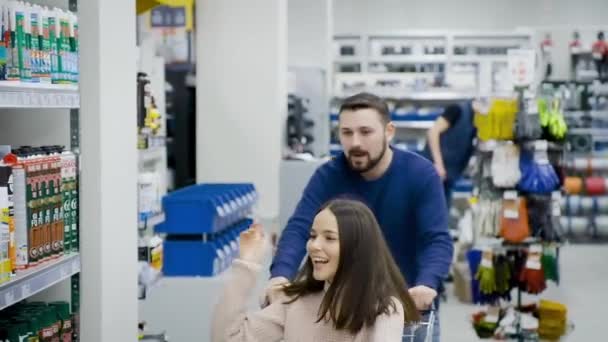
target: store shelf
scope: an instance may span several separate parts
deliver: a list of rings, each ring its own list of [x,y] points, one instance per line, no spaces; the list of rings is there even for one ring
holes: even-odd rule
[[[79,108],[80,104],[78,85],[45,84],[41,83],[25,83],[17,81],[0,81],[0,108]]]
[[[138,225],[140,229],[144,229],[147,227],[153,227],[165,221],[165,217],[164,213],[160,213],[148,218],[148,219],[144,221],[140,221]]]
[[[139,158],[140,164],[142,164],[159,161],[164,157],[165,147],[163,146],[158,146],[160,147],[155,147],[148,149],[143,150],[139,150]]]
[[[401,56],[397,55],[395,56],[385,56],[371,57],[369,61],[371,63],[381,63],[402,64],[406,64],[433,63],[444,63],[447,61],[447,57],[444,55],[405,55]]]
[[[18,273],[16,277],[10,281],[0,285],[0,310],[25,299],[46,289],[80,272],[81,266],[80,255],[77,253],[64,256],[54,261],[50,261],[37,267]]]
[[[432,127],[434,123],[434,121],[421,120],[411,121],[402,121],[394,120],[393,122],[396,128],[402,128],[423,129],[428,129]]]
[[[339,56],[341,57],[336,57],[334,61],[337,63],[344,64],[351,64],[362,63],[362,58],[357,56]]]

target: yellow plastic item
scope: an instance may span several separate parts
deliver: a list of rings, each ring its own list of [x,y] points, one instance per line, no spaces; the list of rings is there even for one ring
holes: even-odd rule
[[[483,113],[475,112],[474,123],[477,129],[479,139],[483,141],[492,140],[511,140],[514,136],[513,130],[516,118],[518,108],[516,100],[504,99],[493,99],[490,106],[488,113]]]
[[[545,300],[540,300],[539,307],[539,326],[538,333],[541,338],[551,340],[557,340],[566,333],[567,325],[567,307],[561,303]]]

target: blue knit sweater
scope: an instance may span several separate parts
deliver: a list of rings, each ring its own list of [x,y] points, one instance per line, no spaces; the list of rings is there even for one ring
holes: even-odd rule
[[[271,268],[272,277],[282,276],[292,280],[295,275],[305,254],[305,247],[314,216],[322,205],[333,198],[346,196],[364,201],[373,211],[381,227],[386,240],[395,260],[410,286],[423,285],[439,290],[442,279],[447,275],[453,254],[453,247],[448,230],[448,215],[441,181],[431,163],[419,155],[393,148],[393,158],[389,167],[383,176],[373,181],[367,181],[359,174],[350,169],[343,154],[319,167],[311,178],[293,215],[289,220],[279,242],[278,249]]]

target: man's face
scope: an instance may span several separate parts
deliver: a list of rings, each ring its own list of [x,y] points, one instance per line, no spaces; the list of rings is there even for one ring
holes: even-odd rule
[[[350,166],[356,172],[363,173],[372,169],[379,163],[383,156],[393,135],[392,125],[386,125],[382,122],[380,114],[374,109],[365,108],[356,110],[346,110],[342,111],[339,117],[339,131],[340,141]]]

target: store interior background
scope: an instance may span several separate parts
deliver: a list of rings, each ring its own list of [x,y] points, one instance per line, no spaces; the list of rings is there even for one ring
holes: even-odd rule
[[[146,332],[165,332],[171,342],[205,340],[209,333],[212,309],[229,272],[210,277],[161,277],[143,287],[145,295],[136,300],[138,270],[136,251],[143,237],[148,243],[154,234],[153,224],[145,224],[139,243],[132,227],[136,226],[138,174],[142,171],[162,173],[161,194],[193,184],[212,182],[252,182],[260,195],[255,214],[271,233],[279,235],[311,174],[332,152],[330,117],[337,61],[334,36],[380,34],[413,34],[463,32],[480,34],[530,32],[529,46],[537,49],[548,32],[554,41],[552,79],[570,79],[570,58],[568,48],[574,30],[580,31],[583,43],[591,45],[600,29],[608,33],[608,2],[604,0],[495,0],[425,1],[403,0],[195,0],[191,31],[183,27],[150,28],[150,12],[135,15],[134,0],[83,0],[79,5],[79,18],[82,23],[80,136],[83,164],[81,221],[82,231],[82,288],[80,300],[83,337],[87,341],[129,341],[138,322],[146,321]],[[567,304],[569,317],[576,326],[566,341],[603,341],[603,309],[608,300],[605,287],[608,282],[608,248],[604,242],[566,244],[561,255],[562,280],[559,286],[551,285],[541,296]],[[0,111],[0,145],[71,145],[70,111],[62,109],[20,111],[4,109]],[[119,124],[137,110],[133,76],[138,72],[147,72],[161,117],[161,136],[169,137],[166,148],[162,145],[149,155],[136,151],[134,113],[131,121]],[[302,91],[309,100],[307,118],[315,122],[312,129],[314,157],[295,161],[287,145],[288,95]],[[480,307],[458,301],[450,284],[440,311],[442,341],[473,341],[477,339],[468,318]],[[70,298],[70,281],[64,281],[33,297],[45,301]],[[68,8],[68,0],[37,0],[31,2]],[[258,282],[260,291],[269,274],[263,273]],[[252,298],[250,306],[256,308],[258,299]]]

